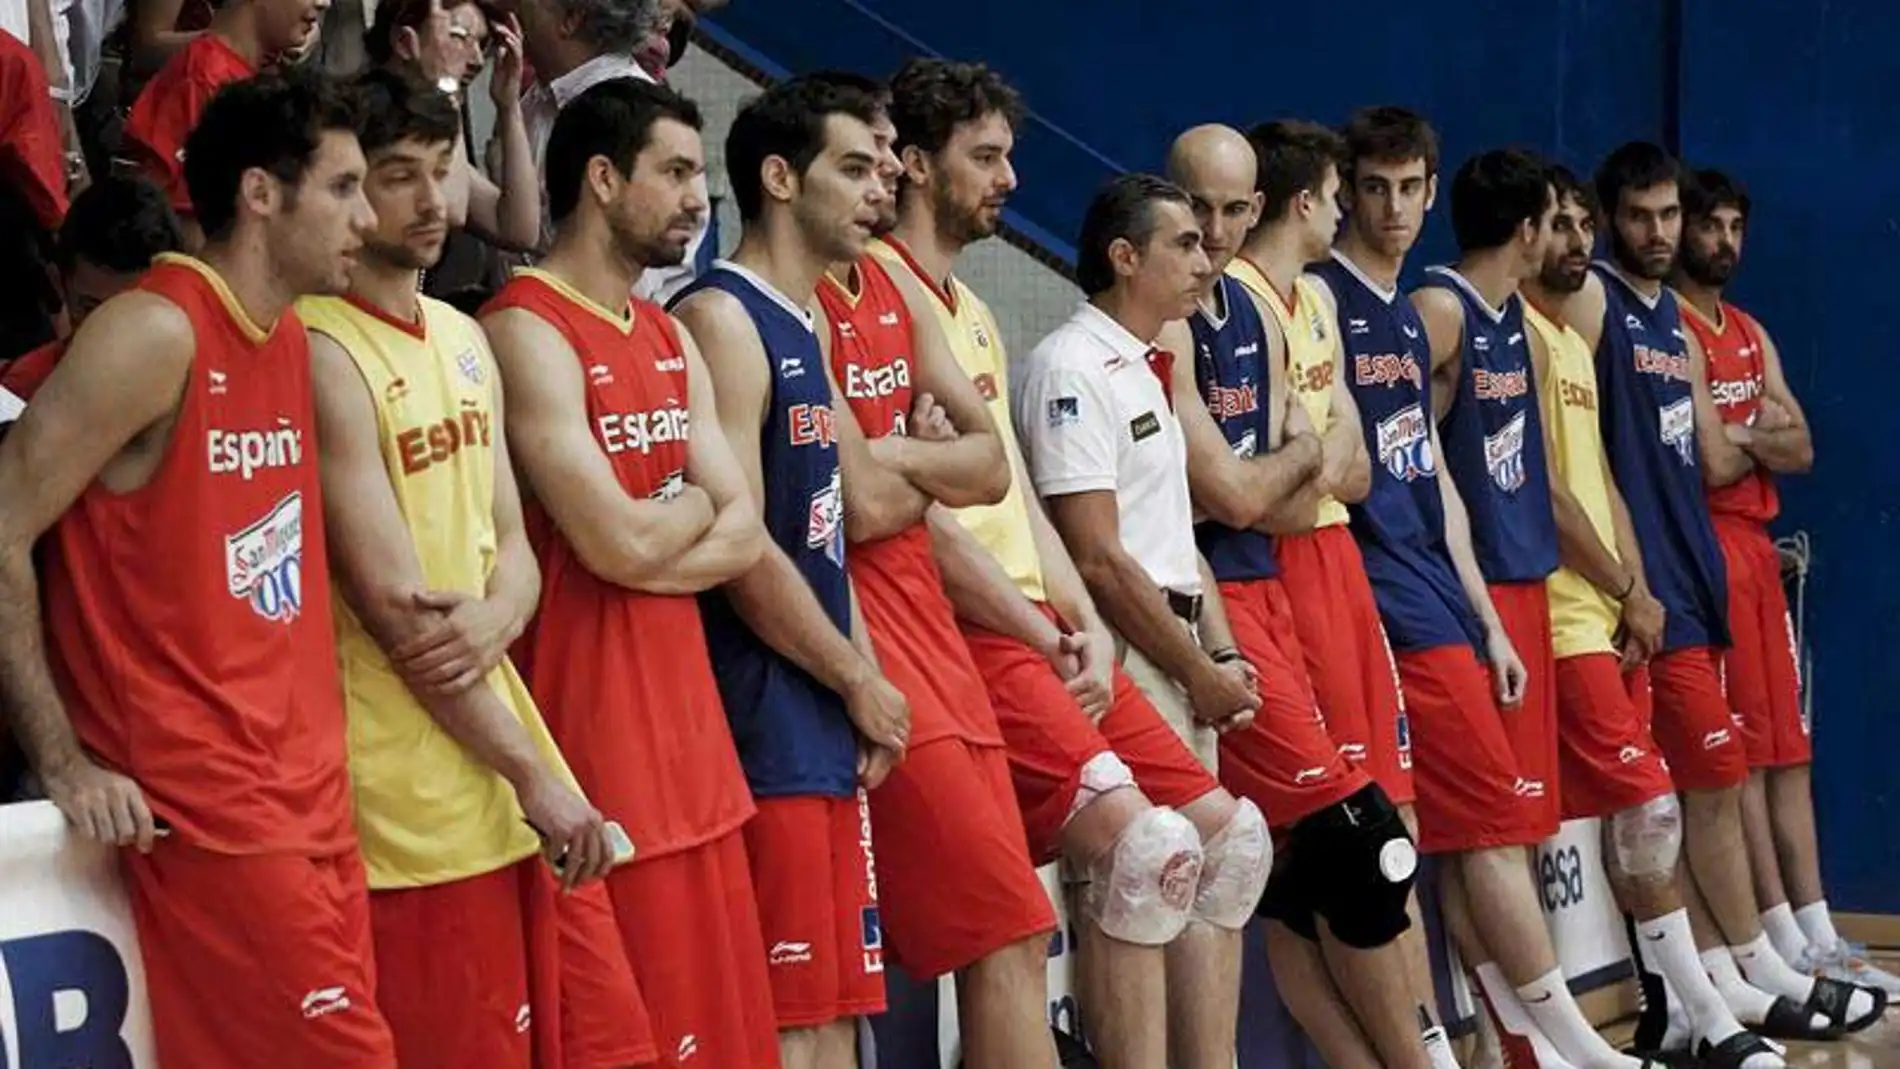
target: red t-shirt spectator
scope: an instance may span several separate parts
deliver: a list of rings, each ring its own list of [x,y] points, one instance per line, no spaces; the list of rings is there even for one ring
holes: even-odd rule
[[[17,185],[47,231],[57,230],[69,206],[63,156],[64,148],[47,78],[39,59],[25,44],[8,33],[0,31],[0,180]]]
[[[220,37],[207,32],[193,40],[169,60],[142,90],[133,106],[124,134],[128,150],[149,178],[164,191],[174,210],[183,215],[193,214],[184,176],[184,145],[210,99],[223,85],[253,76],[257,69]]]

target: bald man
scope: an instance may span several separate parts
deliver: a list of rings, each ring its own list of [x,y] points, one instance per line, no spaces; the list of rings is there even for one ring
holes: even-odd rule
[[[1399,938],[1411,925],[1406,911],[1417,856],[1407,828],[1386,792],[1344,754],[1318,707],[1275,549],[1276,534],[1310,528],[1323,474],[1324,446],[1286,374],[1286,339],[1265,304],[1225,270],[1263,214],[1255,152],[1244,136],[1225,126],[1200,126],[1180,135],[1169,156],[1170,177],[1190,194],[1213,274],[1192,316],[1164,327],[1158,347],[1193,358],[1172,361],[1172,395],[1186,440],[1197,544],[1213,572],[1240,657],[1259,679],[1262,705],[1251,728],[1221,736],[1219,778],[1231,792],[1259,804],[1273,827],[1280,853],[1259,912],[1269,919],[1270,960],[1282,996],[1329,1066],[1422,1069],[1431,1064],[1421,1038]]]

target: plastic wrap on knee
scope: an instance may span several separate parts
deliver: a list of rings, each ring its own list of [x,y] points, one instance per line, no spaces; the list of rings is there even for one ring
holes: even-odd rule
[[[1680,856],[1683,820],[1676,794],[1670,793],[1656,797],[1645,803],[1619,811],[1611,816],[1610,837],[1618,866],[1628,876],[1646,879],[1664,878],[1673,874]]]
[[[1238,800],[1235,813],[1226,826],[1204,843],[1205,858],[1193,904],[1194,918],[1224,929],[1238,930],[1244,927],[1260,899],[1271,871],[1273,858],[1272,842],[1266,820],[1254,803],[1244,798]]]
[[[1090,867],[1082,904],[1086,913],[1108,937],[1132,944],[1158,946],[1173,940],[1186,925],[1203,862],[1200,838],[1192,823],[1172,809],[1158,806],[1138,814],[1104,853]]]
[[[1408,929],[1410,922],[1406,907],[1416,875],[1417,849],[1395,807],[1376,785],[1311,816],[1296,829],[1296,850],[1315,860],[1307,877],[1315,910],[1326,919],[1334,936],[1347,945],[1365,950],[1385,945]]]
[[[1119,756],[1112,751],[1103,751],[1088,760],[1081,768],[1077,790],[1064,819],[1065,824],[1098,798],[1114,790],[1137,785],[1133,773]]]

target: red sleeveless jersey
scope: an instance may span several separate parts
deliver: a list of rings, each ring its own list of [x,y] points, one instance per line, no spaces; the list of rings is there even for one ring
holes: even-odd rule
[[[1684,300],[1682,321],[1693,331],[1705,354],[1708,382],[1723,423],[1753,425],[1760,410],[1764,389],[1764,351],[1761,328],[1749,315],[1726,301],[1720,305],[1721,324],[1713,323]],[[1777,517],[1779,509],[1778,495],[1771,473],[1759,465],[1728,486],[1707,488],[1710,511],[1765,523]]]
[[[957,626],[933,552],[927,526],[921,522],[891,537],[850,547],[850,570],[863,613],[884,669],[912,704],[912,748],[944,737],[959,737],[978,744],[1001,745],[1000,729]],[[913,321],[900,291],[876,257],[866,254],[856,264],[857,293],[826,275],[817,290],[832,331],[831,363],[834,377],[868,440],[905,432],[912,401]]]
[[[46,623],[61,688],[82,743],[140,784],[154,812],[191,844],[219,852],[325,854],[355,848],[345,751],[345,724],[330,603],[307,336],[303,324],[287,309],[268,332],[252,324],[212,270],[198,261],[167,255],[137,285],[172,302],[190,318],[196,346],[163,459],[147,485],[123,495],[92,483],[53,530],[45,565]]]
[[[514,649],[515,662],[582,787],[602,814],[621,823],[645,859],[712,841],[741,825],[754,811],[717,690],[696,598],[640,593],[595,576],[542,508],[526,503],[528,530],[542,570],[542,590],[537,616]],[[688,451],[688,381],[685,357],[673,324],[661,306],[633,299],[628,318],[617,317],[548,275],[522,271],[482,310],[522,309],[546,321],[566,339],[584,369],[588,426],[628,496],[667,499],[683,489]]]

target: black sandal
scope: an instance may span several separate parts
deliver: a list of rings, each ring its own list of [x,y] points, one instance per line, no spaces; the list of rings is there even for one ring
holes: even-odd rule
[[[1849,1034],[1861,1031],[1880,1019],[1887,1005],[1887,994],[1883,989],[1858,985],[1830,978],[1821,977],[1815,979],[1814,989],[1804,1008],[1827,1016],[1840,1034]],[[1874,1001],[1873,1008],[1862,1018],[1852,1021],[1847,1019],[1851,995],[1857,991],[1866,991]]]
[[[1819,980],[1814,992],[1804,1005],[1784,996],[1775,996],[1769,1010],[1761,1024],[1752,1028],[1761,1035],[1775,1040],[1828,1041],[1839,1039],[1844,1034],[1832,1015],[1824,1005],[1817,1005],[1817,1000],[1821,998]],[[1830,1023],[1818,1028],[1814,1027],[1811,1022],[1817,1015]]]
[[[1759,1035],[1745,1029],[1714,1045],[1705,1039],[1698,1044],[1698,1054],[1705,1069],[1741,1069],[1748,1058],[1760,1054],[1769,1054],[1786,1064],[1784,1055]]]

